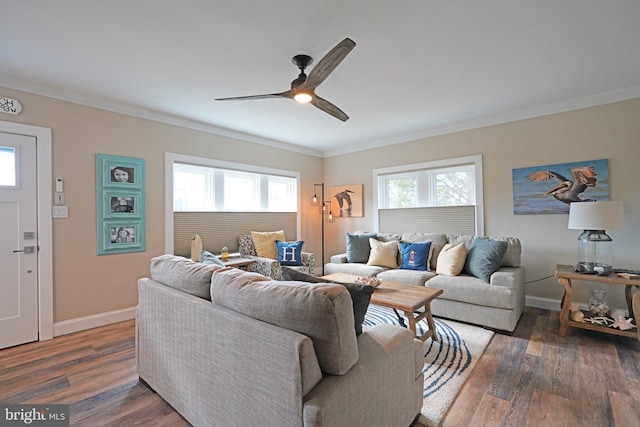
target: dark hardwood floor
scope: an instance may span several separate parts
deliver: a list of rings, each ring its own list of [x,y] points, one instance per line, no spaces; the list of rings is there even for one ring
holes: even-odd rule
[[[640,427],[640,344],[637,340],[571,328],[565,338],[557,337],[558,313],[527,307],[513,335],[496,334],[442,422],[442,426],[594,426]],[[134,340],[134,321],[127,321],[116,324],[7,349],[0,351],[0,403],[17,403],[70,404],[71,426],[120,426],[124,425],[185,426],[190,425],[156,394],[138,382],[135,363]]]

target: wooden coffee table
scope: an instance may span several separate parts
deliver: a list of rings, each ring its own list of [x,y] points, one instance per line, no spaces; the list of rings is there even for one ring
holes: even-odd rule
[[[402,284],[397,282],[383,281],[383,283],[377,287],[371,297],[371,303],[390,308],[403,311],[409,322],[409,328],[416,336],[416,323],[425,318],[427,319],[429,330],[421,336],[416,337],[424,341],[430,337],[435,341],[438,341],[435,323],[432,317],[430,305],[433,300],[443,293],[442,289],[431,288],[423,286]],[[334,273],[322,277],[331,281],[352,283],[360,276],[342,273]],[[403,320],[399,317],[401,323],[405,326]],[[417,311],[422,308],[425,310],[421,312]]]

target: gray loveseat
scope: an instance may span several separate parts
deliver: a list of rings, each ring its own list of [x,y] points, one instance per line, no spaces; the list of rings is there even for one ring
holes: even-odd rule
[[[343,285],[276,281],[261,275],[227,267],[195,263],[182,257],[164,255],[151,260],[151,277],[138,280],[139,302],[136,315],[136,350],[138,376],[194,426],[382,426],[409,426],[419,413],[422,405],[424,346],[406,329],[391,325],[378,325],[356,335],[351,297]]]
[[[341,272],[361,276],[376,276],[380,279],[416,285],[443,289],[443,294],[432,302],[431,307],[434,315],[506,331],[513,331],[524,309],[525,297],[525,278],[524,269],[521,265],[521,245],[519,239],[512,237],[488,237],[483,239],[506,241],[507,248],[502,259],[497,263],[498,270],[492,273],[487,281],[464,272],[458,275],[436,274],[438,257],[445,244],[455,245],[464,244],[469,251],[478,236],[451,235],[432,233],[405,233],[401,235],[376,233],[375,239],[384,242],[396,241],[413,242],[431,242],[432,251],[428,271],[411,270],[370,265],[366,262],[348,262],[346,253],[331,256],[331,262],[325,265],[325,274]],[[360,231],[355,234],[365,234]]]

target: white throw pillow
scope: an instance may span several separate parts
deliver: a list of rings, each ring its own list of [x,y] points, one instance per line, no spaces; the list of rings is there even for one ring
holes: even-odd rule
[[[367,265],[377,266],[391,268],[398,268],[397,258],[398,259],[398,241],[381,242],[373,238],[369,238],[371,250]]]
[[[445,244],[445,245],[440,252],[437,259],[436,269],[436,273],[449,276],[456,276],[460,274],[465,264],[467,252],[467,249],[464,243],[457,244],[459,245]]]

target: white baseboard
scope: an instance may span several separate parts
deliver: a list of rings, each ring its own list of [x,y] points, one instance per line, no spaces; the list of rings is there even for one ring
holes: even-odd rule
[[[68,334],[111,324],[123,321],[130,320],[135,318],[135,313],[136,307],[108,312],[54,323],[54,337]]]
[[[543,297],[531,296],[526,295],[525,300],[525,305],[531,307],[544,309],[556,311],[560,311],[560,300]]]

